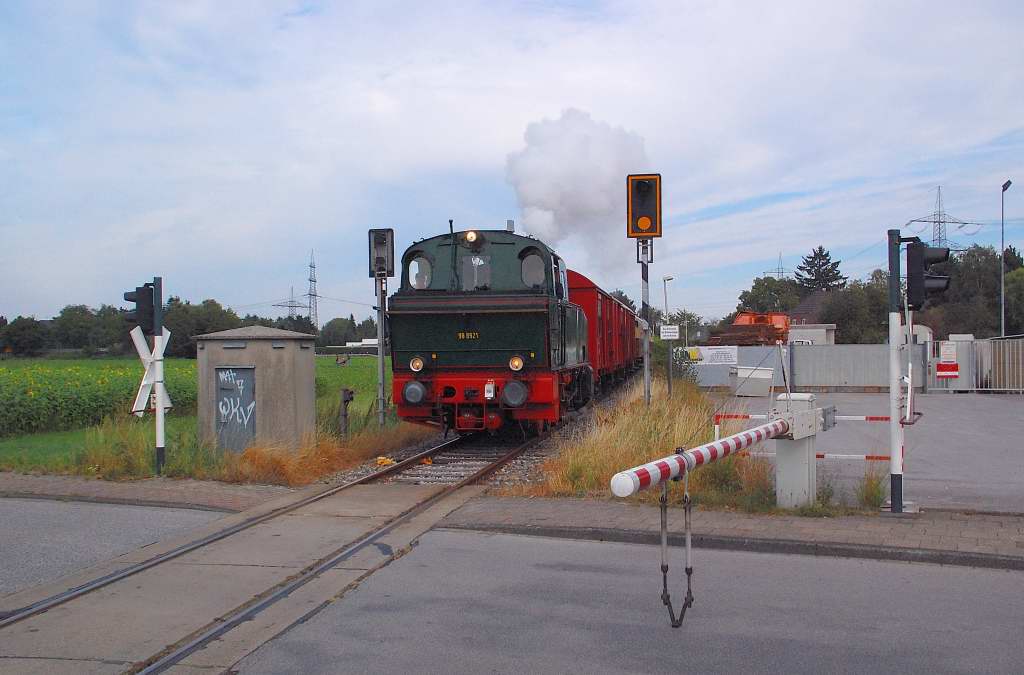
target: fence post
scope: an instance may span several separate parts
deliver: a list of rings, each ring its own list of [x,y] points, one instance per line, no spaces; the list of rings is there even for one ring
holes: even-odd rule
[[[349,427],[348,406],[353,401],[355,392],[347,388],[342,388],[340,394],[339,423],[339,433],[342,438],[347,437]]]

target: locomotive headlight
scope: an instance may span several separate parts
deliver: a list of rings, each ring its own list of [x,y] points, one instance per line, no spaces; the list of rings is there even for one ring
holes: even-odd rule
[[[412,358],[409,364],[410,369],[415,372],[419,372],[423,370],[424,364],[423,358],[417,357]]]
[[[475,231],[470,231],[466,233],[465,238],[468,243],[473,243],[477,241],[478,235]]]
[[[511,370],[517,372],[522,370],[524,366],[524,359],[520,356],[516,355],[511,358],[509,362],[509,366]]]

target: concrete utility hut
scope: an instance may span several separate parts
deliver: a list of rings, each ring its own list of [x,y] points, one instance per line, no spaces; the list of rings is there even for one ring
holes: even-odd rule
[[[225,449],[241,451],[257,440],[296,446],[304,435],[315,432],[315,365],[314,336],[303,333],[259,326],[252,326],[196,336],[198,368],[198,429],[203,439]]]

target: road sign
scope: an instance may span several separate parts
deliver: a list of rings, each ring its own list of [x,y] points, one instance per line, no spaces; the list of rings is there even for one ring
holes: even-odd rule
[[[130,335],[145,369],[143,377],[130,411],[134,415],[141,417],[148,410],[155,410],[157,406],[153,403],[156,393],[154,385],[156,380],[155,362],[158,357],[163,357],[163,353],[169,339],[170,331],[164,326],[163,335],[158,353],[152,353],[147,345],[143,330],[137,326],[130,331]],[[171,400],[162,381],[159,385],[162,391],[165,411],[173,406]]]
[[[957,344],[953,341],[942,341],[940,344],[940,361],[936,365],[936,377],[940,379],[947,379],[959,377],[959,365],[957,359]]]
[[[678,325],[660,325],[660,338],[663,340],[678,340],[680,332]]]
[[[708,346],[706,347],[688,347],[687,352],[690,360],[699,365],[738,365],[738,346]]]

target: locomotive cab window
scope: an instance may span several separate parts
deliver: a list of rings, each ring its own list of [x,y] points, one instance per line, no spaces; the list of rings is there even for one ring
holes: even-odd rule
[[[460,273],[461,289],[465,291],[487,290],[491,289],[491,255],[475,255],[462,256]]]
[[[429,288],[431,282],[432,270],[430,262],[424,256],[416,256],[410,261],[408,269],[408,277],[410,286],[415,289],[420,290]]]
[[[536,251],[528,251],[522,256],[521,265],[521,277],[524,285],[528,287],[538,289],[544,287],[545,281],[545,267],[543,259]]]
[[[556,296],[560,299],[567,299],[568,295],[568,287],[565,261],[553,256],[553,272],[555,280],[555,284]]]

